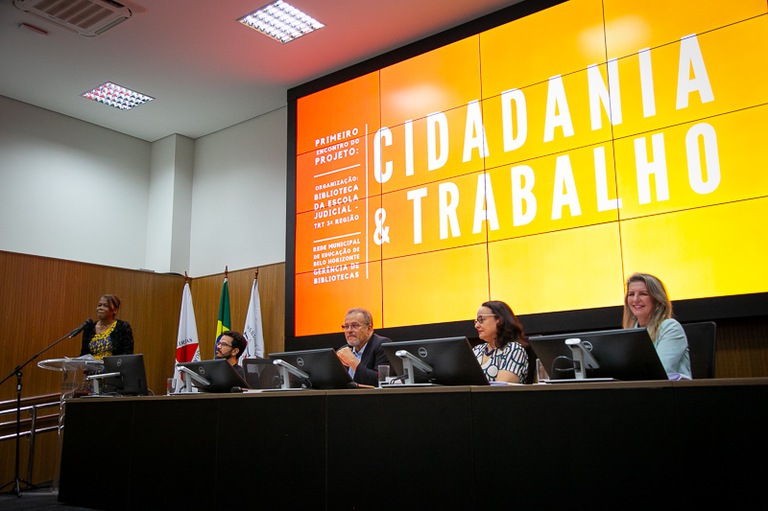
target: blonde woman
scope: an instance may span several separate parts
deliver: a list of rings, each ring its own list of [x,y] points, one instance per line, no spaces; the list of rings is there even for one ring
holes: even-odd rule
[[[671,379],[675,379],[679,375],[689,380],[692,376],[688,344],[686,336],[681,324],[672,317],[672,307],[664,284],[655,276],[642,273],[635,273],[627,279],[624,305],[623,328],[643,327],[647,329],[664,368]]]

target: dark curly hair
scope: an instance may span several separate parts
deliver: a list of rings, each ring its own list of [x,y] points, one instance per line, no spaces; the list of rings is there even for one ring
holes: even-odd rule
[[[218,343],[222,336],[229,336],[232,340],[232,349],[236,348],[240,350],[239,351],[236,358],[239,359],[246,351],[247,341],[243,335],[239,332],[229,330],[224,332],[218,337],[217,342]]]
[[[529,345],[522,326],[509,305],[502,301],[487,301],[481,305],[490,309],[496,317],[500,320],[497,325],[497,335],[496,344],[498,348],[503,348],[508,342],[516,341],[527,349]]]

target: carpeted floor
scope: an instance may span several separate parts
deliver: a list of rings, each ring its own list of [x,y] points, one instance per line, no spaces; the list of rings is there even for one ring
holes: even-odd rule
[[[58,502],[58,493],[53,491],[49,488],[42,488],[33,490],[21,491],[19,496],[11,489],[9,492],[0,494],[0,510],[5,511],[91,511],[87,508],[69,506]]]

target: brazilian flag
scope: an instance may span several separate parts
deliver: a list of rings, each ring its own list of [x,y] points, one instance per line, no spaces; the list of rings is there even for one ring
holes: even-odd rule
[[[231,330],[230,308],[230,304],[227,278],[225,277],[222,288],[219,307],[215,342],[222,333]],[[214,355],[216,347],[214,342]]]

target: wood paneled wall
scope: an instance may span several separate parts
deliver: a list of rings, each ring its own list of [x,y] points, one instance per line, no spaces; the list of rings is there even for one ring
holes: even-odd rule
[[[106,293],[115,293],[123,300],[119,317],[131,323],[135,337],[135,352],[144,354],[149,387],[156,393],[164,393],[166,380],[173,372],[181,298],[185,277],[180,275],[144,272],[0,251],[0,378],[12,375],[15,368],[81,324],[87,318],[94,318],[96,305],[100,296]],[[768,310],[765,316],[717,320],[716,377],[768,377]],[[284,350],[285,285],[285,263],[258,267],[258,280],[266,354]],[[220,274],[190,279],[202,359],[213,358],[219,302],[224,274]],[[61,373],[37,368],[37,361],[79,355],[81,338],[79,334],[74,339],[66,339],[26,366],[23,371],[23,397],[59,392]],[[228,272],[232,328],[242,332],[256,268]],[[32,482],[51,481],[55,468],[55,435],[49,434],[38,444]],[[0,442],[0,485],[13,480],[15,454],[13,441]],[[16,378],[12,376],[0,386],[0,400],[15,400]],[[22,477],[26,474],[26,441],[22,440]]]
[[[184,277],[172,274],[165,275],[6,252],[0,252],[0,277],[3,281],[0,296],[0,320],[4,326],[0,333],[3,350],[0,356],[0,371],[5,375],[37,353],[81,324],[86,318],[96,318],[96,306],[101,295],[112,292],[121,298],[122,305],[117,317],[129,322],[133,328],[136,353],[144,353],[148,379],[151,389],[165,391],[160,379],[173,369],[176,335]],[[66,339],[41,355],[24,369],[24,396],[55,392],[59,389],[61,375],[57,372],[38,368],[36,363],[40,360],[80,355],[82,335]],[[14,386],[6,383],[0,389],[0,399],[10,399],[16,396]]]
[[[720,378],[737,377],[768,377],[768,315],[765,316],[715,320],[717,327],[716,337],[717,341],[716,350],[715,377]]]
[[[0,385],[0,401],[16,399],[15,368],[95,315],[96,305],[101,295],[112,292],[121,298],[122,305],[118,317],[129,322],[133,328],[136,353],[144,353],[149,388],[158,394],[165,393],[165,380],[173,374],[176,343],[184,276],[124,269],[0,251],[0,378],[11,377]],[[283,351],[284,340],[285,265],[281,263],[258,268],[258,279],[266,353]],[[223,270],[222,274],[190,279],[190,284],[202,358],[212,359],[220,295],[224,276]],[[36,367],[40,360],[79,356],[82,336],[62,341],[23,368],[22,397],[59,392],[62,373]],[[242,332],[256,268],[228,272],[232,328]],[[55,458],[55,434],[45,434],[40,439],[34,464],[33,482],[52,480]],[[14,480],[15,445],[13,441],[0,442],[0,484]],[[26,475],[26,440],[22,440],[22,477]]]
[[[258,285],[265,342],[265,354],[283,351],[284,342],[285,302],[285,263],[258,268]],[[200,342],[201,358],[206,359],[213,358],[219,305],[224,276],[223,274],[195,278],[190,284]],[[252,286],[256,273],[255,269],[228,272],[227,278],[230,298],[231,329],[242,333],[246,317]]]

